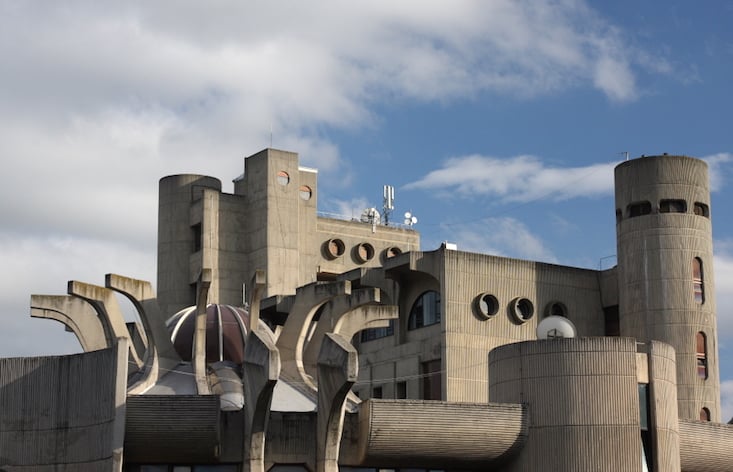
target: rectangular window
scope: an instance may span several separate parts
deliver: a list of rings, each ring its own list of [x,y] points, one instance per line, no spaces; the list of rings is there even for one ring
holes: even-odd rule
[[[374,387],[372,391],[372,395],[371,398],[379,399],[383,398],[383,389],[380,385],[379,387]]]
[[[607,307],[604,308],[604,318],[605,324],[604,328],[605,336],[620,336],[619,308],[617,304],[613,306]]]
[[[441,360],[439,359],[425,362],[421,363],[421,369],[423,392],[423,399],[428,400],[442,400],[442,389]]]
[[[192,226],[193,238],[193,252],[199,252],[202,248],[202,238],[203,236],[202,231],[202,227],[201,222]]]
[[[395,398],[398,399],[406,399],[407,397],[407,383],[404,381],[399,381],[401,382],[396,382],[395,387]]]

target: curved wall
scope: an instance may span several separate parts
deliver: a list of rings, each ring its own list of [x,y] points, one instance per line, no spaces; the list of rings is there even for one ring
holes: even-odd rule
[[[519,456],[507,470],[516,471],[554,470],[563,471],[641,471],[640,417],[635,340],[628,338],[598,337],[594,338],[571,338],[521,342],[495,348],[489,355],[489,395],[493,402],[527,404],[529,411],[529,437]]]
[[[707,163],[690,157],[665,155],[635,159],[621,164],[615,168],[615,196],[617,216],[617,236],[620,332],[621,336],[633,336],[643,342],[657,340],[672,345],[676,352],[679,418],[698,419],[702,408],[709,408],[713,422],[720,420],[719,383],[713,268],[712,237]],[[698,368],[696,336],[699,331],[705,334],[707,347],[706,366]],[[693,275],[693,263],[696,258],[702,263],[701,293],[696,297]]]
[[[116,346],[102,350],[68,356],[0,359],[0,465],[17,470],[41,471],[46,470],[114,470],[113,465],[121,461],[122,437],[120,431],[124,424],[124,393],[126,373],[126,343],[122,343],[122,348]]]

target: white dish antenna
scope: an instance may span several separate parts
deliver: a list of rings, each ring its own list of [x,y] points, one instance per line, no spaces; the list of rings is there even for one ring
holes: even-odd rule
[[[548,316],[541,321],[538,325],[536,331],[538,339],[571,338],[576,337],[577,331],[573,323],[568,319],[562,316]]]
[[[408,211],[404,215],[404,224],[410,226],[415,225],[418,221],[418,220],[416,216],[412,215],[412,213]]]
[[[379,211],[375,208],[366,208],[362,213],[360,218],[361,222],[366,223],[375,224],[373,225],[379,224],[381,217]]]

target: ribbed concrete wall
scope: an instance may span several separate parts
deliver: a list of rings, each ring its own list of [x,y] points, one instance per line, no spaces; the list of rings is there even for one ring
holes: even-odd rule
[[[733,470],[733,425],[706,422],[681,420],[679,425],[680,435],[680,446],[681,466],[683,472],[729,472]]]
[[[556,470],[561,471],[641,471],[640,427],[637,379],[636,346],[633,339],[601,337],[522,342],[503,346],[491,351],[489,358],[490,396],[492,401],[527,404],[530,419],[528,440],[518,457],[507,470],[518,471]]]
[[[128,397],[127,402],[126,430],[124,452],[125,462],[203,462],[216,460],[219,453],[219,397],[215,395],[202,396],[194,395],[142,395]]]
[[[342,463],[365,466],[484,469],[500,460],[508,459],[520,449],[526,438],[526,413],[520,404],[468,404],[411,400],[370,400],[362,403],[359,413],[358,457],[355,464],[352,458],[342,458]]]
[[[440,275],[443,280],[444,294],[443,305],[444,309],[446,388],[446,401],[498,401],[491,397],[487,398],[488,384],[487,353],[496,347],[512,342],[536,339],[536,327],[546,314],[550,303],[558,302],[565,306],[567,318],[572,321],[582,336],[599,336],[604,334],[603,313],[600,301],[598,272],[527,261],[455,251],[444,251],[444,272]],[[477,315],[474,303],[483,292],[495,296],[498,302],[498,312],[488,320]],[[528,299],[534,307],[533,317],[523,323],[517,322],[510,312],[512,301],[519,297]]]
[[[117,413],[117,371],[118,351],[117,346],[107,349],[69,356],[0,359],[0,467],[6,470],[59,471],[113,470],[114,456],[115,420]]]
[[[673,346],[676,352],[679,418],[698,419],[701,408],[709,408],[712,421],[720,421],[718,349],[717,340],[711,221],[709,217],[694,214],[695,202],[710,206],[707,164],[701,160],[680,156],[655,156],[636,159],[622,163],[615,170],[617,222],[620,327],[622,336],[633,336],[642,342],[658,340]],[[697,374],[696,334],[701,331],[707,336],[708,379],[702,379]],[[705,297],[703,304],[695,302],[692,267],[694,258],[702,259]],[[659,207],[662,200],[683,200],[687,207],[685,213],[665,212]],[[651,212],[637,216],[630,214],[629,207],[641,202],[649,202]]]
[[[680,471],[680,447],[677,402],[676,375],[676,359],[674,349],[669,345],[659,342],[651,342],[645,346],[648,357],[649,403],[650,407],[651,427],[653,431],[654,452],[656,464],[656,470],[668,472]]]

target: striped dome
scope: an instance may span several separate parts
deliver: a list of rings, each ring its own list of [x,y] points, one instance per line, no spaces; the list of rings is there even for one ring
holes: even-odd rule
[[[244,308],[227,305],[209,304],[206,310],[207,315],[206,328],[206,362],[230,361],[242,365],[244,358],[244,348],[247,331],[246,327],[249,322],[249,314]],[[172,316],[166,323],[167,328],[176,351],[184,361],[192,361],[196,312],[196,307],[192,306],[184,309]]]

